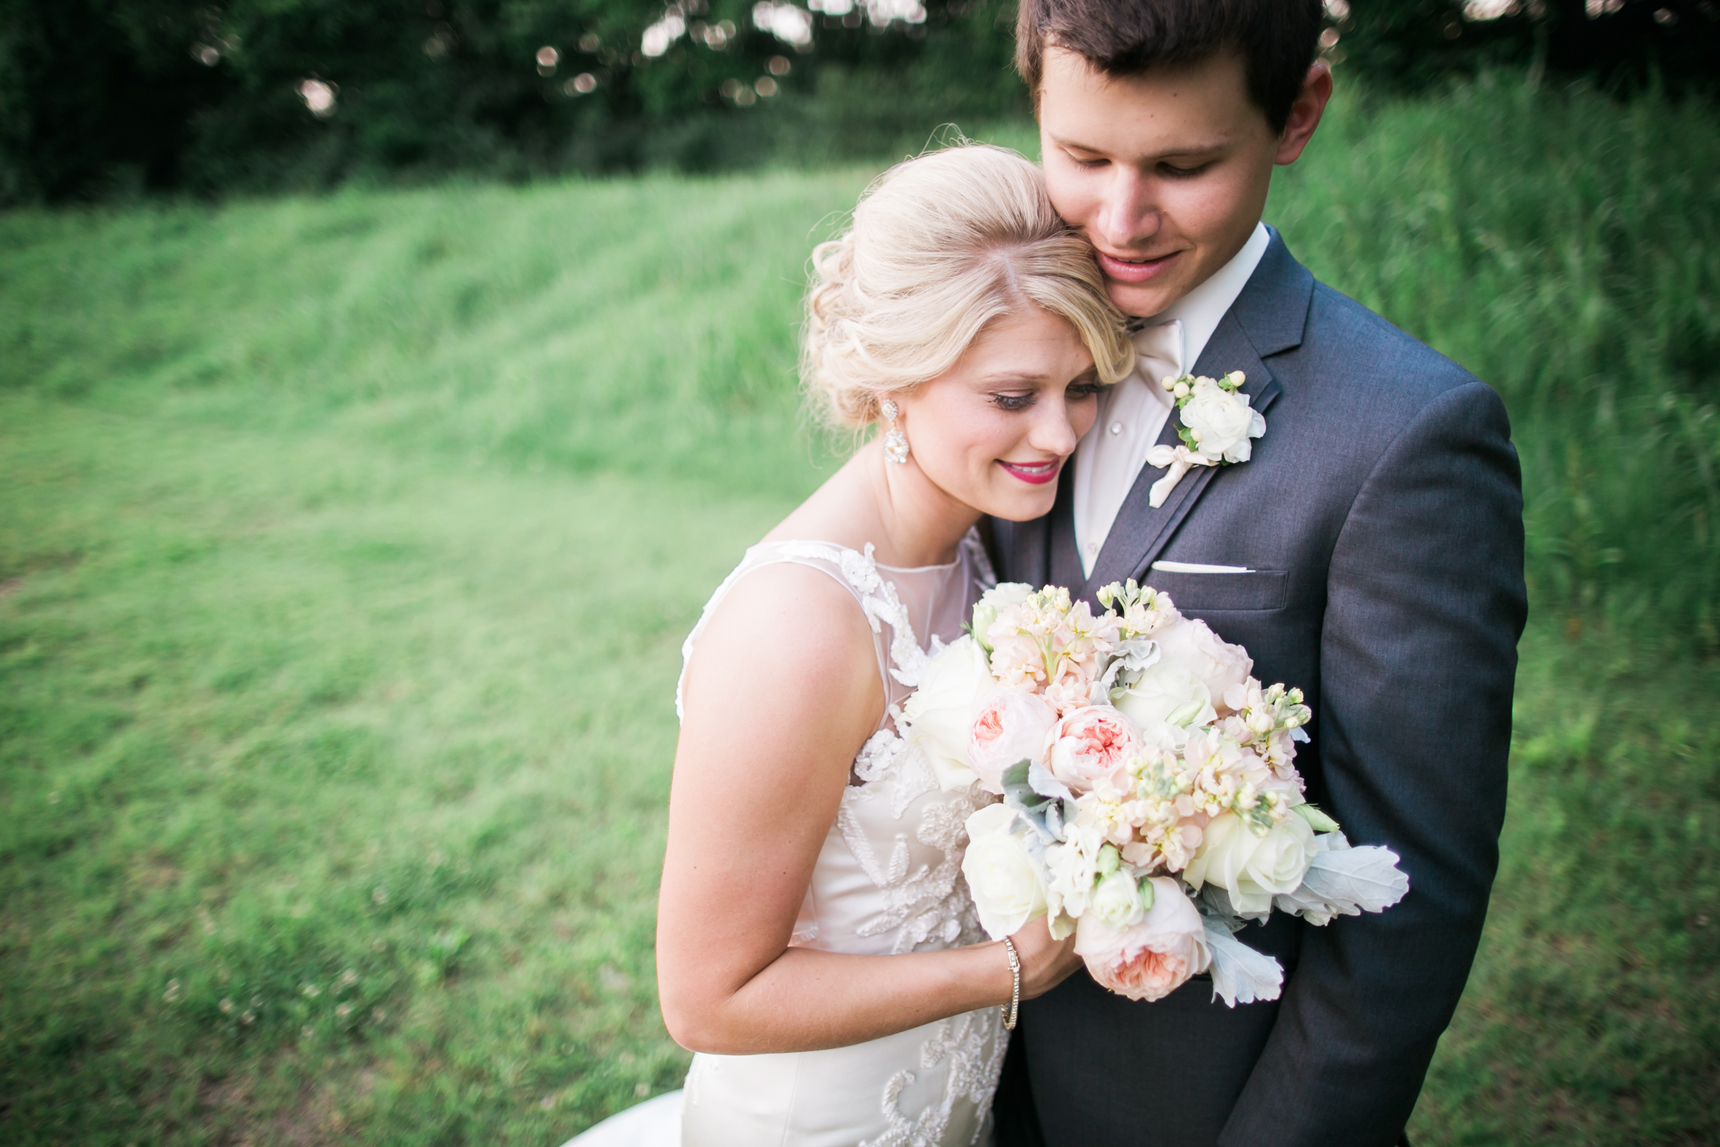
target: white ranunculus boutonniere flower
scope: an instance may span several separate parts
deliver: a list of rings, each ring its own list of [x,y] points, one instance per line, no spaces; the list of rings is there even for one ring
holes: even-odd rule
[[[1187,375],[1162,380],[1162,384],[1174,397],[1182,423],[1177,432],[1184,445],[1173,447],[1159,444],[1148,451],[1147,463],[1157,468],[1169,467],[1167,474],[1151,486],[1149,505],[1158,509],[1185,474],[1194,466],[1216,466],[1249,461],[1252,450],[1251,440],[1265,435],[1264,415],[1250,407],[1250,398],[1239,390],[1246,376],[1237,370],[1220,379]]]

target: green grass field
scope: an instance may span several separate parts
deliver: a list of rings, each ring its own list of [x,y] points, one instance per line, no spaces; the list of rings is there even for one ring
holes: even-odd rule
[[[802,425],[793,392],[794,338],[805,254],[872,174],[853,171],[407,192],[0,216],[0,1142],[23,1144],[554,1144],[639,1097],[676,1087],[686,1062],[656,1016],[651,940],[681,638],[738,554],[828,472],[834,448]],[[1472,367],[1506,394],[1526,468],[1534,614],[1525,642],[1501,882],[1475,973],[1410,1129],[1417,1144],[1684,1144],[1720,1140],[1720,673],[1716,386],[1720,347],[1720,135],[1706,109],[1534,93],[1503,81],[1419,104],[1339,109],[1302,165],[1284,172],[1268,215],[1316,273]]]

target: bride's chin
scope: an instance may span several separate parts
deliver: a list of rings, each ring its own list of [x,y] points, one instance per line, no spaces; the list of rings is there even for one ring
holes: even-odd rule
[[[1027,522],[1043,517],[1050,512],[1055,503],[1057,483],[1053,482],[1044,489],[1029,493],[1024,491],[995,499],[996,506],[981,508],[989,516],[1010,522]]]

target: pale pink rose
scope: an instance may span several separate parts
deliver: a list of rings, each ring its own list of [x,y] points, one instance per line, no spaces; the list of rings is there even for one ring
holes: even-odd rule
[[[980,777],[982,787],[990,792],[1002,794],[1002,772],[1025,759],[1040,761],[1048,731],[1057,719],[1057,710],[1038,695],[1021,689],[999,687],[985,697],[971,726],[967,749],[969,764]]]
[[[1137,1000],[1156,1001],[1172,993],[1192,976],[1207,970],[1211,959],[1201,915],[1173,878],[1155,877],[1149,881],[1154,891],[1154,903],[1140,922],[1120,931],[1106,927],[1092,914],[1082,916],[1077,927],[1076,949],[1095,981],[1112,992]]]
[[[1162,663],[1174,665],[1186,670],[1202,683],[1213,701],[1223,703],[1232,687],[1246,684],[1253,667],[1252,659],[1242,646],[1223,642],[1202,620],[1185,618],[1155,632],[1152,639],[1159,644]]]
[[[1076,793],[1100,790],[1102,795],[1120,796],[1129,790],[1131,780],[1126,767],[1129,758],[1142,750],[1133,728],[1126,717],[1108,704],[1076,709],[1058,721],[1048,735],[1048,764],[1053,776]]]

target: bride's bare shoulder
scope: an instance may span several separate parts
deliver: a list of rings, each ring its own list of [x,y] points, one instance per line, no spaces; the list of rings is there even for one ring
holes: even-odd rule
[[[714,609],[689,656],[684,697],[690,719],[701,701],[727,706],[751,696],[771,697],[776,704],[815,708],[836,698],[879,692],[882,703],[872,628],[853,593],[830,572],[792,560],[764,564],[739,579]]]

